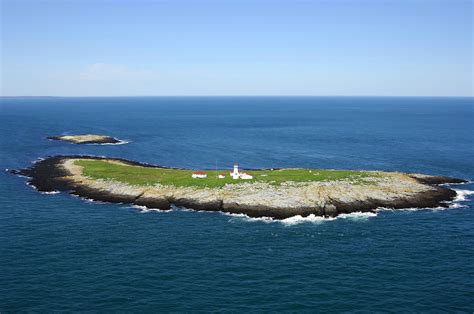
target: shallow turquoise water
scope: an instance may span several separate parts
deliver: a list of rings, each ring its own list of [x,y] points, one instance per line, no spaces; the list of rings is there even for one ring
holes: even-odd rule
[[[470,198],[447,210],[383,211],[373,216],[352,216],[329,220],[312,219],[272,222],[214,213],[195,212],[178,209],[170,212],[146,212],[123,205],[92,203],[62,194],[47,195],[38,193],[26,185],[24,179],[2,172],[0,178],[0,311],[90,310],[167,311],[285,311],[314,310],[335,312],[346,311],[452,311],[473,312],[474,297],[474,204]],[[113,156],[176,167],[209,168],[230,166],[235,161],[248,168],[275,167],[298,167],[397,170],[474,179],[474,111],[472,98],[278,98],[184,97],[180,98],[83,98],[1,99],[0,111],[1,169],[14,169],[27,166],[37,158],[59,154],[85,154]],[[82,146],[45,140],[45,136],[77,133],[104,133],[131,141],[128,145]],[[473,184],[454,187],[465,191],[474,190]]]

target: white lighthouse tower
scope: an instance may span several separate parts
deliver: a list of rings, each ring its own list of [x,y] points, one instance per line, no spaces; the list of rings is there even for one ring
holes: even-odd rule
[[[233,173],[232,171],[230,174],[231,175],[233,179],[239,179],[240,175],[238,168],[238,163],[234,163]]]

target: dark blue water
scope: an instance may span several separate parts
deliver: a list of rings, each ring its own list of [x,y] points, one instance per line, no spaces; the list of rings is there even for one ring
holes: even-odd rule
[[[122,205],[90,203],[64,194],[46,195],[38,193],[25,184],[25,179],[1,172],[0,180],[0,311],[91,310],[154,311],[291,311],[314,310],[334,312],[347,311],[453,311],[472,312],[474,308],[474,203],[468,199],[447,210],[383,211],[372,217],[355,216],[330,220],[294,220],[283,222],[267,222],[220,214],[176,210],[169,212],[145,212]],[[235,161],[248,168],[275,167],[302,167],[409,171],[474,179],[474,111],[473,98],[188,98],[82,98],[2,99],[0,107],[1,168],[23,168],[39,157],[60,154],[87,154],[112,156],[176,167],[205,168],[228,167]],[[131,144],[114,146],[75,145],[45,140],[45,136],[77,133],[102,133],[129,140]],[[474,191],[472,183],[454,188]]]

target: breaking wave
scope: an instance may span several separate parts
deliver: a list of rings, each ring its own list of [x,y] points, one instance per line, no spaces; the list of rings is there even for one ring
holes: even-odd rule
[[[57,191],[49,191],[45,192],[41,191],[38,193],[49,195],[58,194],[61,192]]]
[[[461,208],[465,208],[469,206],[462,203],[470,200],[470,195],[474,195],[474,191],[472,190],[453,189],[456,193],[456,197],[452,201],[446,202],[447,207],[443,207],[439,206],[440,207],[426,208],[405,208],[399,209],[387,208],[381,207],[376,210],[378,211],[421,211],[425,210],[438,211],[452,209]]]
[[[144,213],[157,212],[162,213],[171,212],[175,209],[172,208],[168,210],[164,210],[155,208],[149,208],[146,206],[136,205],[132,205],[131,208],[137,209],[139,213]]]
[[[472,190],[457,189],[453,189],[457,194],[453,201],[449,202],[449,207],[447,208],[464,208],[468,207],[467,205],[463,204],[461,203],[463,203],[470,200],[470,195],[474,195],[474,191]]]
[[[122,145],[130,143],[132,141],[119,140],[119,142],[115,143],[97,143],[85,144],[88,145]]]
[[[377,213],[367,212],[356,212],[352,213],[346,214],[341,214],[336,217],[328,217],[318,216],[311,214],[305,217],[298,215],[293,216],[282,220],[276,219],[269,217],[265,217],[253,218],[248,216],[244,214],[239,214],[221,213],[231,217],[230,222],[237,221],[255,222],[274,223],[280,223],[286,226],[291,226],[306,223],[316,224],[320,224],[325,222],[332,221],[340,219],[347,219],[359,221],[364,221],[369,218],[377,216]]]
[[[59,191],[55,191],[57,190],[51,191],[39,191],[37,187],[29,182],[26,182],[25,184],[30,187],[34,189],[36,191],[41,194],[48,195],[52,195],[62,193]],[[23,177],[29,178],[28,177],[20,175],[18,176]]]
[[[305,217],[297,215],[284,219],[275,219],[271,217],[251,217],[245,214],[236,214],[224,212],[218,212],[192,209],[183,207],[179,207],[172,205],[169,210],[154,209],[139,205],[133,205],[128,207],[136,209],[141,213],[149,213],[153,212],[158,213],[165,213],[174,211],[195,212],[212,214],[215,213],[230,217],[229,222],[252,222],[275,223],[280,223],[286,226],[296,225],[306,223],[318,224],[339,219],[345,219],[357,221],[363,221],[369,218],[377,216],[377,213],[369,212],[357,212],[346,214],[341,214],[336,217],[328,217],[318,216],[311,214]]]
[[[457,194],[453,202],[463,202],[468,200],[469,196],[474,194],[474,192],[473,190],[469,190],[453,189]]]

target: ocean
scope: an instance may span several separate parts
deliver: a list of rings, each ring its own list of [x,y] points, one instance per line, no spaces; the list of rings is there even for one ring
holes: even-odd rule
[[[163,212],[117,204],[97,203],[62,194],[41,194],[26,184],[26,179],[1,171],[0,179],[0,311],[109,311],[238,312],[309,311],[332,312],[381,311],[404,312],[473,312],[474,305],[474,184],[453,185],[458,192],[457,200],[447,209],[381,210],[373,214],[350,214],[333,219],[295,217],[279,221],[218,213],[200,212],[179,208]],[[414,172],[474,180],[474,98],[382,97],[135,97],[53,98],[1,98],[0,103],[0,166],[1,170],[25,168],[44,156],[79,154],[117,157],[166,166],[189,168],[230,168],[235,161],[243,168],[300,167],[334,169],[357,169]],[[86,133],[106,134],[129,142],[123,145],[79,145],[47,140],[47,136]]]

